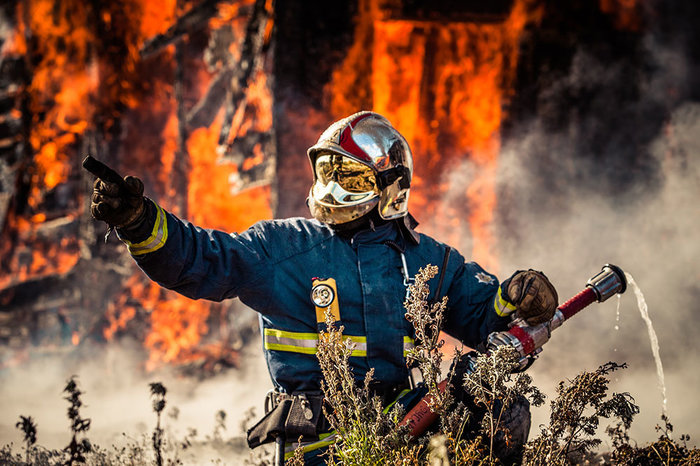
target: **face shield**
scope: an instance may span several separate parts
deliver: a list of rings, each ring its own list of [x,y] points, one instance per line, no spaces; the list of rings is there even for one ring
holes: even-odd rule
[[[371,168],[349,157],[334,153],[322,152],[315,159],[314,165],[315,181],[311,189],[309,200],[309,206],[313,216],[324,223],[331,224],[343,224],[354,220],[366,214],[379,203],[380,192],[376,183],[375,171]]]
[[[316,181],[312,188],[312,194],[318,204],[328,207],[337,207],[354,206],[365,203],[380,195],[377,185],[374,170],[368,166],[350,158],[342,155],[330,153],[322,153],[316,158],[315,165]]]

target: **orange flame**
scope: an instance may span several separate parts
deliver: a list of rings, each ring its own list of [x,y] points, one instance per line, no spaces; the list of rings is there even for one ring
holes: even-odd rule
[[[638,0],[599,0],[599,3],[601,11],[612,16],[616,28],[621,30],[634,31],[640,31],[642,24],[641,6]]]
[[[176,0],[126,0],[115,7],[71,0],[29,0],[18,3],[15,36],[2,46],[2,54],[31,54],[33,66],[28,92],[33,119],[29,141],[34,154],[34,167],[29,204],[31,211],[26,218],[9,212],[7,226],[19,240],[0,244],[0,258],[16,274],[0,277],[0,287],[37,276],[67,273],[74,267],[80,256],[80,238],[63,238],[57,245],[42,237],[42,229],[53,221],[74,221],[81,213],[79,204],[61,219],[52,220],[42,211],[47,195],[76,174],[86,131],[93,130],[109,139],[111,128],[118,123],[122,132],[139,131],[139,142],[122,141],[123,160],[141,168],[141,176],[155,186],[156,198],[167,208],[172,208],[176,197],[186,198],[190,219],[203,226],[228,230],[243,230],[258,220],[271,217],[269,187],[254,188],[233,196],[229,179],[237,170],[236,165],[220,160],[216,151],[222,116],[209,128],[200,129],[189,135],[186,144],[192,168],[186,193],[168,192],[177,143],[178,124],[173,93],[172,75],[167,75],[173,60],[172,46],[147,63],[141,60],[139,51],[145,40],[163,32],[174,23],[179,13]],[[103,332],[107,340],[113,339],[144,311],[148,313],[152,328],[144,336],[144,345],[151,350],[147,367],[152,368],[165,362],[184,361],[202,354],[225,354],[227,349],[201,343],[209,330],[207,320],[218,304],[192,301],[147,282],[139,272],[124,282],[126,289],[106,311],[107,325]],[[272,126],[272,102],[266,75],[261,71],[256,74],[247,95],[245,112],[239,112],[233,135],[243,135],[248,131],[266,131]],[[243,37],[247,18],[240,15],[239,8],[253,1],[221,6],[218,17],[210,21],[210,28],[233,26],[237,37]],[[95,12],[106,30],[123,43],[125,52],[117,52],[121,60],[114,61],[112,44],[102,44],[95,25]],[[187,72],[192,81],[200,83],[199,95],[186,95],[187,102],[202,95],[212,77],[202,64],[189,68]],[[242,169],[250,169],[261,161],[261,149],[259,145]],[[164,129],[158,138],[142,130],[142,121]],[[81,336],[74,332],[72,342],[78,344]],[[24,37],[32,37],[30,50]],[[161,62],[167,65],[153,73]]]
[[[0,246],[0,257],[8,258],[8,262],[5,266],[14,272],[0,277],[0,289],[33,278],[39,278],[51,275],[62,275],[68,273],[79,260],[79,239],[65,236],[57,243],[46,241],[41,237],[41,227],[50,227],[51,223],[45,223],[45,215],[39,214],[34,216],[29,220],[9,214],[7,223],[15,225],[16,233],[23,238],[23,241],[16,245],[12,251],[8,250],[11,245],[10,240]],[[58,221],[71,221],[70,217]]]
[[[193,351],[197,349],[201,339],[208,331],[207,321],[210,311],[210,303],[192,301],[177,295],[172,295],[159,300],[150,314],[151,330],[147,336],[144,343],[151,351],[146,367],[151,370],[163,363],[174,362],[184,362],[186,356],[191,356]],[[159,287],[155,283],[151,287]]]
[[[134,78],[136,72],[134,64],[138,56],[137,43],[131,44],[128,60],[117,64],[126,71],[121,74],[113,72],[115,64],[106,64],[98,55],[99,44],[94,15],[94,4],[74,1],[28,0],[17,4],[15,34],[9,44],[3,45],[2,54],[29,54],[31,80],[26,89],[32,119],[28,141],[34,153],[29,196],[27,202],[30,208],[26,218],[11,212],[7,219],[6,230],[15,234],[15,240],[8,240],[0,250],[3,268],[16,271],[14,275],[0,278],[0,287],[34,277],[68,272],[79,260],[80,241],[79,237],[61,239],[60,244],[50,244],[52,238],[41,233],[49,224],[44,222],[72,222],[79,216],[80,203],[70,204],[52,215],[63,217],[49,219],[42,210],[47,196],[79,170],[78,161],[84,156],[77,151],[84,145],[84,133],[93,126],[98,109],[102,110],[99,121],[107,121],[104,128],[109,128],[109,118],[117,118],[117,106],[135,102],[133,94],[135,88],[115,76]],[[141,10],[136,0],[128,0],[119,5],[119,10]],[[111,13],[101,9],[105,26],[109,27]],[[152,34],[146,26],[148,22],[146,15],[140,25],[145,33]],[[144,37],[137,34],[130,38],[135,42],[142,41]],[[157,2],[144,2],[153,7]],[[58,197],[66,197],[65,193],[58,193]],[[155,13],[163,10],[154,8]]]
[[[69,154],[73,152],[70,147],[86,129],[94,111],[92,95],[97,87],[98,77],[96,65],[89,44],[94,43],[95,38],[88,26],[90,7],[80,2],[54,2],[34,0],[20,4],[28,10],[26,15],[18,10],[18,18],[28,18],[27,28],[35,40],[33,53],[42,58],[32,71],[32,80],[29,86],[31,113],[36,116],[31,126],[30,142],[35,152],[34,160],[36,169],[32,183],[32,192],[29,202],[32,207],[37,207],[41,202],[45,193],[66,180],[71,168]]]
[[[331,110],[338,118],[368,106],[388,117],[407,139],[413,150],[415,159],[415,171],[410,210],[420,215],[438,218],[451,242],[460,240],[455,233],[460,222],[454,209],[440,209],[457,216],[446,218],[439,215],[438,206],[448,187],[443,179],[450,168],[455,168],[461,159],[469,159],[476,169],[476,174],[464,193],[469,209],[467,217],[473,240],[472,257],[488,268],[495,269],[497,265],[493,236],[491,230],[496,202],[495,185],[500,147],[499,133],[504,106],[508,101],[516,69],[520,36],[527,23],[539,20],[541,11],[532,9],[530,0],[516,0],[508,17],[501,23],[484,23],[415,21],[387,19],[378,0],[360,1],[354,42],[344,62],[336,71],[328,91],[331,97]]]
[[[257,221],[271,217],[269,186],[257,187],[232,195],[230,178],[239,170],[235,165],[219,158],[217,145],[223,117],[221,112],[210,128],[199,128],[187,136],[186,147],[191,169],[188,174],[186,200],[189,220],[203,227],[234,231],[244,230]],[[164,363],[184,363],[202,356],[225,353],[226,349],[203,344],[202,339],[209,331],[207,320],[218,304],[192,300],[161,289],[157,285],[137,286],[132,281],[129,286],[131,299],[135,299],[149,312],[151,327],[143,342],[150,352],[147,369],[152,369]],[[272,99],[266,75],[261,71],[256,74],[247,91],[245,112],[238,112],[233,127],[236,136],[243,136],[249,131],[268,131],[272,125]],[[159,202],[167,208],[172,208],[175,198],[184,194],[174,192],[170,179],[176,161],[178,122],[175,110],[175,102],[170,102],[170,115],[162,133],[161,160],[163,168],[158,178],[166,190],[167,198]],[[246,18],[237,16],[240,5],[220,10],[218,17],[209,22],[211,27],[233,26],[239,38],[243,36]],[[128,314],[115,316],[110,326],[111,335],[135,316],[135,309],[126,307],[124,311]],[[201,96],[205,91],[212,76],[203,67],[198,70],[187,70],[199,78]],[[243,168],[247,169],[260,162],[260,146],[255,146],[258,156],[247,160]]]
[[[257,221],[267,218],[271,218],[272,214],[269,203],[269,187],[260,187],[244,191],[234,196],[231,195],[231,185],[229,179],[237,170],[232,164],[219,163],[216,149],[220,125],[215,122],[210,129],[197,129],[188,140],[188,146],[192,159],[192,168],[189,185],[189,213],[193,222],[206,227],[222,229],[228,231],[242,231]]]

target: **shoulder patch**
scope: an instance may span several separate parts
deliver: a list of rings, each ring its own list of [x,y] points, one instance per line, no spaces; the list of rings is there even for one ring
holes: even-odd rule
[[[475,276],[479,283],[489,284],[489,285],[494,283],[495,281],[493,277],[488,274],[484,272],[478,272]]]

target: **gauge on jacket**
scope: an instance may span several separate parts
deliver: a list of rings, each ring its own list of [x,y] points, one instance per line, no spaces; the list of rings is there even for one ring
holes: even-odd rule
[[[340,321],[339,307],[337,297],[337,288],[335,278],[322,279],[314,278],[312,282],[311,299],[316,309],[317,322],[321,323],[325,322],[325,315],[329,308],[335,322]]]

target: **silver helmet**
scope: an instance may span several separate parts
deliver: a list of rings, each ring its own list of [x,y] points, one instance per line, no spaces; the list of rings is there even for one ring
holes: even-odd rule
[[[405,217],[408,212],[408,200],[413,169],[413,164],[411,151],[405,139],[385,117],[373,112],[363,111],[333,123],[320,137],[316,144],[308,149],[314,180],[309,196],[309,206],[312,216],[322,222],[334,225],[347,223],[365,215],[377,206],[380,217],[387,220]]]

